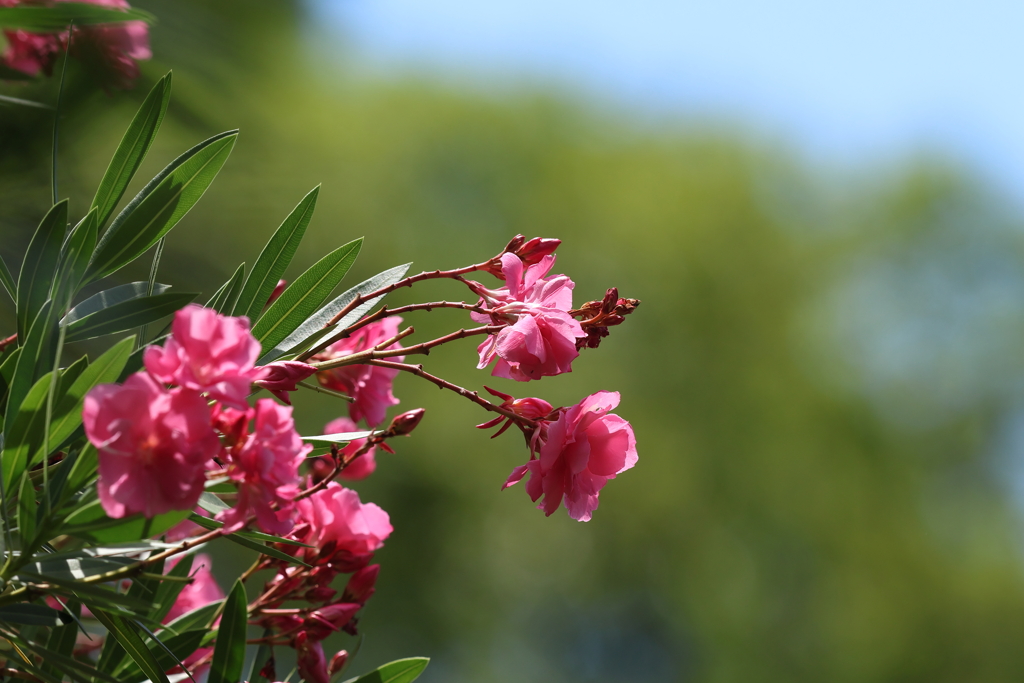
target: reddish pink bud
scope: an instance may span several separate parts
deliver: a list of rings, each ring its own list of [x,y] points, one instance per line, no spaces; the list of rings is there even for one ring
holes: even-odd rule
[[[328,675],[333,676],[343,670],[347,663],[349,655],[346,650],[341,650],[334,655],[331,660],[328,669]]]
[[[326,586],[317,586],[305,592],[304,599],[310,602],[319,602],[323,603],[332,599],[337,592],[337,591]]]
[[[513,252],[528,266],[538,263],[545,257],[553,253],[561,243],[560,239],[534,237]]]
[[[326,660],[321,645],[315,641],[305,632],[299,632],[295,638],[294,645],[297,652],[297,666],[300,676],[308,683],[331,683],[327,671]]]
[[[212,421],[214,428],[223,435],[225,445],[230,448],[242,441],[248,430],[248,425],[253,413],[249,410],[239,410],[218,404],[215,405]]]
[[[335,630],[339,629],[350,621],[353,616],[362,608],[362,604],[358,603],[335,603],[315,610],[310,616],[318,618],[331,625]]]
[[[287,286],[287,281],[283,279],[280,279],[266,302],[266,306],[270,305],[279,298],[284,291]]]
[[[380,565],[375,564],[366,567],[358,571],[351,576],[345,588],[342,599],[347,602],[365,603],[374,592],[374,588],[380,569]]]
[[[254,384],[268,390],[278,398],[287,404],[291,404],[288,392],[297,390],[297,383],[315,374],[316,369],[308,364],[296,361],[277,361],[262,367],[264,374]]]
[[[387,431],[392,435],[396,436],[409,435],[418,425],[425,413],[425,409],[418,408],[398,415],[392,421]]]

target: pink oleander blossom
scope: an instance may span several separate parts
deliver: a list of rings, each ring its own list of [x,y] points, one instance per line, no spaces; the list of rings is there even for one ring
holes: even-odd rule
[[[236,506],[217,515],[217,519],[224,522],[226,531],[234,531],[243,527],[249,515],[254,513],[260,528],[269,533],[280,535],[290,531],[294,523],[294,498],[299,492],[299,467],[313,446],[303,443],[295,429],[290,407],[279,405],[269,399],[260,399],[251,413],[254,419],[254,431],[232,449],[227,451],[228,475],[238,487],[238,501]]]
[[[213,576],[210,568],[212,564],[211,559],[208,555],[200,553],[195,556],[193,567],[191,574],[192,582],[184,586],[163,621],[166,624],[187,613],[216,601],[224,599],[225,595]],[[178,561],[178,557],[173,557],[168,560],[167,569],[171,569]]]
[[[384,541],[393,531],[388,514],[378,506],[372,503],[362,504],[357,493],[332,481],[323,489],[297,502],[301,519],[309,526],[297,539],[313,546],[320,550],[308,549],[314,556],[328,549],[335,560],[348,568],[343,571],[354,571],[366,565],[374,552],[383,546]]]
[[[264,369],[254,367],[262,345],[250,334],[248,318],[224,316],[213,310],[190,304],[176,313],[172,326],[172,333],[164,347],[151,346],[146,349],[144,356],[145,368],[160,382],[175,384],[207,394],[211,398],[243,410],[247,408],[246,398],[250,392],[251,383],[263,377]]]
[[[558,508],[564,499],[569,516],[580,521],[589,521],[598,504],[599,492],[608,480],[633,467],[638,459],[634,434],[631,425],[620,417],[609,412],[618,405],[620,398],[617,392],[602,391],[587,397],[577,405],[560,410],[559,418],[550,424],[538,459],[531,459],[527,464],[514,469],[504,487],[514,485],[529,472],[531,476],[525,487],[534,503],[544,495],[544,502],[539,506],[549,516]]]
[[[142,21],[130,21],[116,24],[76,26],[71,43],[71,53],[105,86],[130,88],[139,75],[138,61],[150,59],[152,55],[149,45],[148,26]],[[68,45],[68,31],[46,34],[17,31],[3,31],[9,46],[0,58],[5,66],[31,76],[37,75],[41,72],[51,76],[55,61]],[[124,0],[75,0],[115,9],[129,9],[129,4]],[[0,6],[9,7],[25,4],[17,0],[0,0]],[[63,2],[72,0],[57,0]]]
[[[478,346],[479,360],[478,368],[482,369],[495,362],[492,375],[523,381],[570,372],[572,361],[579,355],[575,340],[587,336],[579,322],[570,316],[574,283],[565,275],[545,277],[555,263],[554,255],[546,255],[535,264],[524,268],[524,262],[517,255],[506,253],[500,257],[507,286],[492,291],[474,283],[474,289],[482,295],[481,304],[490,307],[489,314],[471,313],[476,322],[509,325],[490,337]]]
[[[263,373],[260,379],[256,380],[254,384],[269,391],[279,399],[289,405],[291,404],[289,392],[297,390],[297,383],[315,374],[316,369],[308,364],[296,361],[277,361],[262,367]]]
[[[189,510],[195,507],[204,485],[206,464],[220,451],[220,443],[210,423],[210,410],[205,401],[197,392],[182,388],[167,390],[145,373],[133,374],[123,385],[99,385],[88,393],[84,401],[83,421],[88,438],[98,451],[98,493],[104,509],[110,517],[117,518],[136,513],[151,517],[173,510]]]
[[[364,479],[376,470],[375,447],[371,447],[368,451],[353,461],[338,474],[339,479],[355,481]],[[324,434],[334,434],[347,433],[359,431],[357,425],[350,419],[342,417],[332,421],[325,426]],[[365,445],[367,439],[355,439],[338,452],[344,457],[350,457]],[[333,471],[334,465],[329,456],[324,456]]]
[[[354,400],[349,406],[349,415],[354,422],[364,419],[371,428],[380,425],[384,420],[388,408],[399,403],[392,393],[392,383],[399,370],[368,365],[349,365],[320,372],[317,376],[319,382],[325,387],[351,396]],[[349,337],[334,343],[317,356],[316,360],[329,360],[371,349],[396,335],[401,321],[400,317],[394,316],[368,324],[357,330]],[[404,358],[399,356],[388,359],[401,362]],[[392,344],[388,349],[397,348],[398,344]]]

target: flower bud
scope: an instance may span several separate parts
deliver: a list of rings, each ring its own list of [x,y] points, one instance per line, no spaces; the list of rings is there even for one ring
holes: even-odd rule
[[[345,588],[342,599],[347,602],[365,603],[374,592],[375,590],[374,586],[378,576],[380,568],[380,564],[374,564],[366,567],[354,573],[350,578]]]
[[[332,657],[328,669],[329,676],[333,676],[343,670],[347,663],[347,661],[349,656],[346,650],[341,650]]]
[[[545,238],[535,237],[526,242],[513,252],[523,261],[526,266],[537,264],[546,256],[551,254],[561,245],[561,240],[552,238]]]
[[[304,599],[310,602],[326,602],[332,599],[337,592],[336,590],[325,586],[317,586],[310,589],[304,594]]]
[[[308,683],[329,683],[330,679],[327,672],[326,660],[321,645],[312,639],[307,632],[302,631],[297,634],[293,643],[297,653],[297,668],[302,679]]]
[[[287,404],[291,404],[288,392],[297,390],[297,383],[315,374],[316,369],[308,364],[296,361],[279,361],[263,366],[263,376],[254,382],[255,385],[266,389]]]
[[[390,435],[397,436],[408,435],[417,427],[425,412],[425,409],[418,408],[398,415],[392,421],[387,431]]]
[[[287,286],[287,281],[283,279],[280,279],[266,302],[266,306],[270,305],[279,298]]]

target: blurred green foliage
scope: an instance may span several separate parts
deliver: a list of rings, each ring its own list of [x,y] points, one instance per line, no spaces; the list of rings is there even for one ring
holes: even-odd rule
[[[522,386],[477,372],[472,344],[447,347],[425,359],[431,370],[472,389],[484,384],[566,405],[600,389],[618,390],[638,437],[640,464],[607,486],[592,523],[535,511],[521,487],[498,493],[505,475],[527,455],[514,433],[492,441],[471,426],[486,419],[474,406],[407,376],[396,381],[403,408],[427,407],[427,419],[357,490],[390,512],[396,531],[380,554],[382,578],[361,626],[366,636],[353,672],[405,655],[431,655],[427,681],[858,681],[1006,681],[1024,678],[1024,585],[1017,524],[999,444],[1014,410],[1020,375],[1022,244],[1017,220],[977,186],[931,161],[904,169],[872,168],[843,187],[776,147],[752,144],[729,132],[683,123],[644,127],[538,91],[486,97],[418,80],[376,81],[339,67],[343,47],[310,41],[302,6],[294,2],[152,0],[138,3],[158,15],[149,83],[173,67],[175,89],[168,119],[138,178],[147,179],[180,151],[220,129],[242,128],[235,152],[211,190],[171,235],[159,280],[212,292],[242,260],[252,263],[269,234],[306,191],[322,181],[320,201],[292,275],[329,250],[362,234],[368,239],[350,282],[406,260],[423,269],[460,266],[493,255],[516,233],[562,238],[558,269],[576,279],[576,303],[597,298],[612,284],[644,305],[596,351],[584,351],[572,374]],[[32,228],[49,204],[49,119],[38,110],[0,109],[0,253],[16,264]],[[60,194],[81,215],[121,133],[148,87],[108,97],[72,71],[62,131]],[[301,431],[315,432],[344,406],[303,393],[296,400]],[[423,339],[467,324],[459,312],[439,311],[410,319]],[[394,296],[391,303],[459,297],[452,285],[429,283]],[[3,92],[54,102],[53,81]],[[215,559],[224,587],[246,559],[225,554]],[[3,305],[0,330],[12,328],[11,307]],[[144,279],[143,267],[120,278]]]

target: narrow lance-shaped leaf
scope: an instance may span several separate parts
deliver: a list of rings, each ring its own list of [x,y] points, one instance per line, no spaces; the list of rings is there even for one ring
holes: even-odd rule
[[[286,218],[262,251],[247,279],[238,300],[233,309],[232,315],[244,315],[253,320],[259,315],[291,261],[295,253],[314,212],[320,187],[318,186],[307,194]]]
[[[123,136],[99,185],[91,206],[98,211],[98,225],[105,225],[152,144],[166,112],[171,92],[171,72],[167,74],[157,82],[148,95]]]
[[[2,257],[0,257],[0,283],[8,293],[12,300],[12,301],[16,301],[16,296],[17,288],[13,277],[8,267]]]
[[[109,636],[117,639],[150,680],[156,683],[168,683],[167,677],[160,665],[139,635],[130,624],[121,617],[105,612],[101,609],[95,608],[93,612],[97,618],[109,631]]]
[[[65,242],[56,276],[52,286],[52,295],[59,313],[63,311],[77,291],[96,245],[98,233],[97,211],[91,210],[73,230]]]
[[[64,200],[51,207],[38,226],[28,246],[19,275],[17,289],[17,320],[19,337],[23,339],[41,306],[49,297],[51,286],[58,262],[68,220],[68,201]]]
[[[159,320],[170,315],[195,299],[196,294],[190,293],[167,292],[162,294],[131,299],[114,305],[70,323],[67,327],[66,342],[74,342],[124,331]]]
[[[35,490],[29,477],[23,475],[18,504],[18,516],[19,534],[23,551],[28,552],[31,548],[36,535],[36,503]]]
[[[293,331],[290,335],[259,359],[258,364],[263,365],[279,358],[283,355],[297,352],[313,344],[334,330],[341,330],[362,318],[367,312],[383,299],[385,295],[372,298],[357,306],[334,325],[326,327],[332,318],[347,306],[358,296],[363,296],[395,283],[404,277],[411,264],[404,264],[384,271],[349,289],[324,306]]]
[[[247,601],[244,584],[238,579],[227,599],[218,630],[216,643],[208,679],[208,683],[239,683],[245,656],[247,620]]]
[[[164,171],[165,175],[154,178],[114,220],[101,239],[89,269],[87,280],[92,281],[111,274],[144,253],[168,232],[195,204],[205,192],[229,156],[238,133],[231,131],[206,140],[179,157]]]
[[[10,382],[5,420],[5,426],[11,425],[20,408],[22,402],[34,383],[37,371],[49,340],[51,329],[51,322],[50,313],[52,305],[52,301],[47,301],[41,308],[33,321],[27,337],[21,347],[21,351],[18,357],[13,376]],[[8,481],[5,485],[11,485]]]
[[[356,679],[353,683],[411,683],[418,678],[429,663],[429,658],[421,657],[413,657],[393,661],[379,667],[375,670]]]
[[[114,287],[100,292],[88,298],[72,308],[60,322],[61,325],[68,325],[89,315],[126,301],[143,297],[148,295],[149,282],[139,281]],[[154,285],[153,294],[161,294],[170,289],[169,285],[158,283]]]
[[[0,606],[0,621],[14,624],[46,626],[60,626],[70,621],[69,617],[62,618],[61,612],[52,608],[42,605],[23,603],[17,603],[8,605]]]
[[[241,263],[236,269],[230,278],[215,293],[207,303],[205,307],[215,309],[217,312],[226,314],[231,310],[242,288],[245,272],[245,263]]]
[[[296,279],[281,295],[260,318],[253,328],[253,334],[261,343],[264,353],[283,340],[320,307],[346,274],[358,255],[362,242],[362,237],[341,247],[328,254]]]

